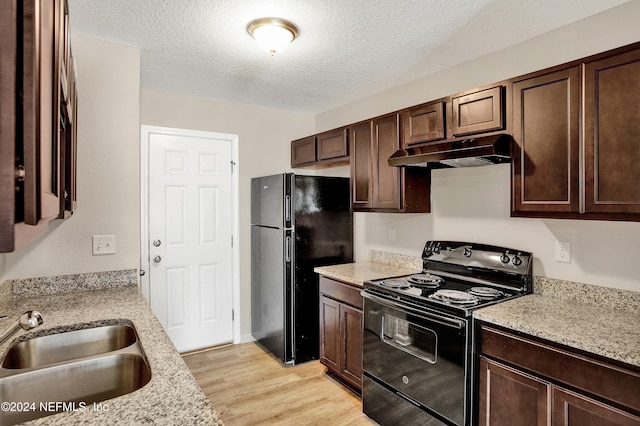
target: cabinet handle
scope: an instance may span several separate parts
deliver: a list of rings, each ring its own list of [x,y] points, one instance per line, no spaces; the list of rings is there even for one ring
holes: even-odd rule
[[[22,165],[17,165],[15,171],[15,178],[16,182],[24,182],[25,180],[26,174],[25,167]]]

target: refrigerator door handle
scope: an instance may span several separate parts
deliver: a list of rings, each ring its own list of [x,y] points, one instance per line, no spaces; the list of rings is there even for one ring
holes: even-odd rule
[[[291,219],[291,197],[290,195],[286,195],[285,198],[285,222],[289,222]]]
[[[291,262],[291,237],[289,236],[287,236],[285,240],[285,261],[287,262]]]

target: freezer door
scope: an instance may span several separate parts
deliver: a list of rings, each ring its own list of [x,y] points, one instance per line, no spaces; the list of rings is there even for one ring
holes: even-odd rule
[[[251,272],[252,286],[252,335],[263,347],[285,363],[291,361],[293,357],[291,319],[292,321],[291,281],[292,236],[291,231],[259,226],[252,226],[252,268]]]
[[[292,174],[280,174],[278,175],[267,176],[252,179],[251,223],[254,225],[266,226],[276,228],[287,228],[291,227],[291,184]]]

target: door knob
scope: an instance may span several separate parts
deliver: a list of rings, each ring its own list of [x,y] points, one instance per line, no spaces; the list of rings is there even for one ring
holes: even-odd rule
[[[155,247],[159,247],[161,245],[161,241],[159,240],[154,240],[153,242],[153,246]]]
[[[157,255],[158,256],[155,256],[153,260],[154,260],[155,263],[160,263],[162,259],[161,260],[161,256]]]

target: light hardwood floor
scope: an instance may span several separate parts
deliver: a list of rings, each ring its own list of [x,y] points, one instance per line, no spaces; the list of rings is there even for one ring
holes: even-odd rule
[[[242,425],[373,425],[362,412],[361,399],[325,374],[325,367],[315,360],[296,366],[283,366],[254,342],[237,345],[224,347],[198,353],[182,355],[184,360],[223,421],[227,426]]]

